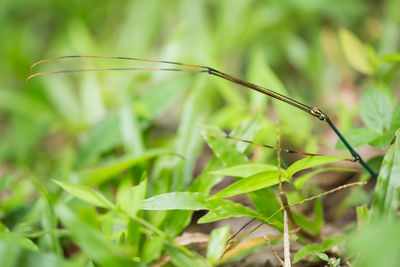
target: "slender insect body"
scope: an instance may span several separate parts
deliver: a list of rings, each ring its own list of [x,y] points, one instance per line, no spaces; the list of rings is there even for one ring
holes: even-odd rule
[[[358,162],[377,180],[377,174],[372,170],[352,147],[334,125],[327,115],[318,108],[309,106],[305,104],[269,89],[237,78],[233,76],[217,70],[211,67],[169,61],[148,59],[123,57],[103,56],[63,56],[42,60],[37,62],[32,65],[31,69],[40,64],[46,62],[70,58],[90,58],[113,59],[147,62],[168,64],[171,65],[180,66],[180,68],[142,68],[138,67],[126,68],[96,68],[84,69],[64,70],[49,72],[38,73],[30,75],[26,80],[27,81],[34,77],[44,75],[64,73],[95,71],[118,70],[135,70],[158,71],[173,71],[197,73],[206,73],[226,80],[259,92],[286,103],[303,111],[323,121],[326,121],[330,127],[344,144],[353,157],[352,161]],[[303,155],[313,155],[312,153],[308,153],[302,152]]]

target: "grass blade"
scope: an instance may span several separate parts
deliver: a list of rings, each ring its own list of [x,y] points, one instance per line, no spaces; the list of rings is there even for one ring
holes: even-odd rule
[[[397,217],[397,211],[399,203],[398,197],[400,188],[400,130],[397,130],[396,135],[396,140],[394,144],[390,147],[383,160],[381,170],[379,174],[379,178],[375,190],[375,198],[373,202],[371,211],[374,219],[384,219],[389,221]]]
[[[70,194],[86,202],[96,206],[111,209],[115,208],[114,204],[103,195],[99,192],[89,187],[78,184],[63,181],[53,180],[53,182],[57,184]]]

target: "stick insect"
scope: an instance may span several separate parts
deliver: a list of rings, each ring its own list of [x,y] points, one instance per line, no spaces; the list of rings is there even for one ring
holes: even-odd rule
[[[170,61],[148,59],[127,57],[105,56],[86,56],[74,55],[72,56],[64,56],[41,60],[35,63],[31,66],[31,70],[38,65],[47,62],[56,60],[76,58],[90,58],[113,59],[158,63],[177,66],[174,68],[170,67],[164,68],[144,68],[140,67],[118,68],[97,68],[75,69],[62,70],[58,71],[36,73],[29,76],[26,81],[38,76],[63,73],[95,71],[124,70],[132,71],[133,70],[156,71],[172,71],[181,72],[204,73],[224,79],[236,84],[240,85],[259,92],[286,103],[309,114],[314,117],[326,122],[329,126],[343,143],[352,156],[352,161],[360,163],[365,170],[367,170],[373,178],[377,179],[377,175],[353,148],[335,126],[328,116],[320,109],[316,107],[312,107],[269,89],[240,79],[226,73],[217,70],[211,67],[206,66],[182,63]]]

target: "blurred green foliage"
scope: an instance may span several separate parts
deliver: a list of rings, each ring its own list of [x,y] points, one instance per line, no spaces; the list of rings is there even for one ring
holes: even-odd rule
[[[259,94],[207,75],[161,72],[115,72],[64,74],[34,78],[27,85],[24,80],[30,73],[29,66],[38,60],[64,55],[110,55],[159,59],[211,66],[322,109],[333,118],[353,146],[368,144],[380,149],[391,147],[385,158],[378,156],[373,161],[375,170],[382,170],[371,212],[364,212],[373,234],[378,234],[372,223],[381,216],[390,221],[397,217],[399,144],[394,142],[395,131],[400,127],[400,105],[396,98],[399,91],[399,1],[326,0],[258,1],[227,0],[113,1],[1,0],[0,7],[0,140],[0,266],[114,266],[145,265],[161,260],[166,252],[172,264],[179,266],[203,266],[218,264],[227,238],[227,227],[212,231],[208,254],[201,256],[173,240],[190,224],[193,211],[205,209],[211,211],[199,221],[205,223],[232,217],[247,216],[270,222],[277,229],[282,229],[282,214],[269,218],[280,207],[275,188],[267,188],[277,183],[276,158],[273,151],[252,149],[246,144],[224,139],[205,138],[214,153],[209,159],[201,133],[221,133],[221,129],[232,130],[231,135],[272,145],[276,143],[277,120],[284,147],[309,152],[321,151],[348,157],[346,153],[335,150],[333,136],[326,126],[304,113]],[[41,65],[36,71],[99,67],[153,67],[160,66],[113,60],[66,59]],[[235,186],[249,195],[255,209],[231,201],[210,197],[211,188],[220,182],[225,174],[235,176],[237,181],[219,194],[235,195]],[[306,198],[313,190],[309,180],[313,174],[330,171],[349,171],[345,168],[320,168],[305,174],[293,183],[295,189],[289,196],[291,202]],[[283,178],[291,182],[294,172],[324,164],[324,158],[316,158],[314,166],[283,154]],[[321,203],[315,202],[313,222],[301,214],[296,214],[300,227],[319,235],[323,224]],[[357,251],[358,244],[365,244],[361,236],[353,235],[349,250]]]

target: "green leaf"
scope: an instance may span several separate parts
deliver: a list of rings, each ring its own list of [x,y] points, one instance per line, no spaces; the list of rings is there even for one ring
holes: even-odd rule
[[[378,90],[371,89],[364,92],[361,98],[360,105],[360,114],[363,121],[366,126],[371,130],[380,133],[384,133],[390,129],[392,118],[393,109],[393,105],[391,101],[388,96],[384,93]]]
[[[2,230],[4,231],[0,231],[0,240],[4,240],[3,241],[16,243],[19,247],[23,249],[27,249],[33,251],[39,251],[39,249],[35,243],[30,239],[26,237],[24,237],[15,232],[11,232],[3,225],[4,228]],[[2,266],[1,263],[0,266]]]
[[[337,258],[332,262],[332,266],[335,267],[339,266],[340,262],[341,262],[341,258]]]
[[[350,65],[355,69],[360,72],[364,74],[371,75],[375,73],[375,67],[368,57],[367,51],[365,46],[354,34],[349,31],[345,29],[341,28],[339,31],[339,37],[343,51]]]
[[[95,229],[100,229],[100,221],[99,217],[100,217],[96,210],[96,207],[94,206],[82,206],[77,210],[77,214],[80,219],[81,220],[88,225]]]
[[[54,254],[43,252],[39,253],[30,249],[26,249],[17,242],[15,242],[16,235],[11,235],[5,239],[0,240],[0,266],[5,267],[17,267],[21,266],[38,267],[50,267],[54,266],[61,267],[74,267],[83,266],[76,261],[70,260],[65,260],[59,256]]]
[[[243,163],[248,161],[247,157],[241,152],[236,149],[236,142],[233,142],[233,140],[228,140],[222,137],[226,135],[222,130],[215,126],[213,127],[209,126],[207,127],[203,127],[201,132],[205,140],[210,147],[218,158],[227,166],[231,166],[235,164]],[[206,135],[222,136],[220,137],[211,137]]]
[[[144,147],[141,129],[137,119],[136,113],[129,103],[128,99],[124,99],[125,103],[120,109],[119,114],[119,120],[120,124],[119,126],[120,130],[121,138],[127,151],[128,151],[133,155],[137,157],[143,155]]]
[[[79,84],[76,85],[82,88],[86,89],[78,91],[80,99],[81,109],[81,114],[85,121],[92,125],[98,122],[104,118],[106,114],[105,99],[101,90],[99,82],[95,73],[86,73],[82,75],[82,79],[79,80]]]
[[[92,259],[100,266],[129,266],[133,265],[129,258],[129,255],[124,253],[122,249],[114,245],[109,241],[105,239],[102,234],[86,224],[79,219],[71,209],[62,204],[56,206],[55,210],[63,225],[69,232],[73,241],[82,249],[84,253],[88,255]]]
[[[368,205],[364,205],[356,208],[357,219],[357,223],[358,227],[360,227],[368,223],[370,218],[370,211],[367,206]]]
[[[354,147],[358,147],[366,144],[378,137],[380,137],[380,134],[375,131],[368,128],[354,128],[349,131],[343,134],[348,142]],[[337,148],[340,149],[344,149],[346,148],[342,141],[338,140],[337,144]]]
[[[175,247],[168,245],[166,245],[166,249],[170,257],[173,264],[179,267],[189,267],[187,266],[194,267],[205,267],[207,266],[206,262],[201,256],[194,254],[189,251],[186,253],[179,249]]]
[[[163,248],[164,238],[160,236],[148,236],[142,247],[140,255],[143,262],[145,263],[149,263],[156,259],[160,257],[161,252]]]
[[[73,183],[56,180],[51,180],[54,182],[64,189],[66,191],[72,195],[86,202],[96,206],[110,209],[114,209],[115,208],[114,204],[99,192],[89,187]]]
[[[378,59],[376,52],[373,47],[369,44],[365,44],[365,48],[367,56],[369,63],[373,66],[375,71],[377,67],[379,62]]]
[[[275,226],[273,227],[277,229],[283,231],[283,213],[276,213],[277,210],[280,209],[280,201],[278,197],[274,191],[270,188],[265,188],[263,189],[248,193],[250,197],[257,212],[266,218],[268,218],[274,214],[276,214],[269,220],[269,224]]]
[[[253,115],[249,117],[251,118],[246,119],[240,123],[240,125],[231,131],[230,134],[231,136],[239,138],[246,140],[253,140],[255,136],[260,129],[260,125],[262,120],[262,116],[261,112],[257,112]],[[250,144],[246,142],[241,142],[233,140],[231,140],[234,145],[239,152],[244,153],[247,148]]]
[[[130,253],[132,257],[138,256],[138,252],[141,248],[142,242],[143,242],[143,238],[142,234],[143,228],[141,224],[138,221],[132,220],[132,217],[127,220],[127,223],[126,230],[127,234],[126,243],[128,244],[130,249],[129,250]],[[112,227],[116,224],[112,221],[110,221]],[[113,218],[110,219],[113,220]]]
[[[129,201],[130,195],[130,190],[132,186],[132,181],[129,179],[125,179],[124,181],[123,179],[119,185],[116,195],[116,205],[122,210],[126,212],[127,212],[128,209],[130,204],[130,199]]]
[[[207,259],[212,263],[214,263],[217,261],[222,257],[227,241],[229,237],[229,226],[224,226],[226,227],[219,228],[212,231],[211,233],[206,255],[207,255]]]
[[[375,139],[369,142],[370,145],[377,148],[382,149],[386,149],[387,147],[393,139],[395,134],[395,130],[391,130],[389,131]]]
[[[376,219],[382,220],[382,219],[390,221],[397,217],[397,211],[399,203],[400,177],[400,128],[396,133],[396,140],[394,144],[390,147],[385,156],[383,160],[381,169],[379,175],[377,184],[375,188],[375,198],[373,202],[371,210],[373,218]]]
[[[251,60],[249,60],[249,66],[245,69],[249,70],[246,72],[248,80],[256,84],[264,85],[268,85],[272,86],[270,82],[269,75],[268,75],[270,71],[268,66],[266,60],[265,50],[260,47],[251,50]],[[249,90],[249,98],[250,106],[252,110],[260,110],[264,111],[267,103],[271,99],[266,95],[262,95],[255,91]]]
[[[9,229],[4,225],[2,221],[0,221],[0,234],[9,232]]]
[[[110,116],[95,128],[89,132],[87,137],[84,142],[79,149],[77,157],[75,161],[75,168],[79,169],[91,160],[97,157],[101,153],[114,147],[122,142],[120,133],[119,128],[119,122],[118,118],[115,113],[110,115]]]
[[[164,151],[156,150],[157,151],[150,152],[140,157],[133,158],[120,160],[112,163],[108,163],[107,165],[91,169],[86,169],[79,173],[80,177],[88,184],[96,185],[100,184],[124,171],[141,162],[143,162],[158,156],[167,154],[171,154]]]
[[[203,83],[196,83],[195,87],[191,92],[189,96],[186,100],[182,111],[179,126],[177,130],[177,135],[175,139],[174,148],[176,152],[182,155],[185,159],[185,161],[174,159],[175,163],[172,175],[173,178],[171,188],[172,191],[181,191],[189,185],[193,179],[192,177],[198,156],[200,154],[202,146],[202,139],[199,133],[199,125],[203,120],[203,113],[206,109],[204,104],[207,100],[206,88]]]
[[[317,253],[316,255],[321,259],[327,262],[329,262],[329,256],[327,254],[323,253]]]
[[[28,117],[35,120],[47,120],[56,117],[54,110],[50,106],[44,99],[40,100],[26,94],[22,94],[14,90],[0,90],[0,111],[6,111],[11,112],[20,116]],[[18,102],[18,105],[14,104]]]
[[[205,168],[204,168],[202,173],[198,176],[190,186],[188,189],[188,191],[196,192],[200,192],[208,194],[213,186],[219,183],[223,178],[222,176],[218,176],[214,175],[211,174],[211,171],[222,168],[222,164],[218,158],[214,155],[212,157]]]
[[[315,202],[314,207],[314,223],[316,227],[316,229],[318,233],[321,232],[324,223],[323,212],[323,207],[321,199],[317,199]]]
[[[344,237],[342,236],[334,236],[329,238],[328,238],[323,241],[322,248],[325,251],[330,249],[335,246],[336,246],[344,241]]]
[[[305,246],[297,252],[293,259],[293,264],[298,262],[300,260],[309,255],[316,255],[316,254],[321,252],[322,250],[322,246],[319,244],[310,244]]]
[[[233,217],[241,217],[245,216],[255,218],[261,217],[257,212],[241,204],[226,200],[220,199],[210,199],[207,204],[208,208],[210,211],[204,216],[198,220],[198,223],[207,223]]]
[[[141,98],[146,108],[146,113],[151,113],[151,117],[158,117],[164,113],[166,109],[167,109],[177,101],[179,97],[182,93],[183,89],[191,86],[191,80],[188,76],[182,75],[184,76],[177,76],[172,79],[163,79],[156,83],[152,83],[150,87],[143,91]]]
[[[126,239],[125,232],[122,232],[119,239],[118,244],[122,246],[125,245],[126,241]]]
[[[223,198],[230,197],[235,195],[242,194],[258,190],[278,184],[279,184],[278,171],[268,171],[253,175],[249,177],[244,178],[236,182],[225,188],[213,196],[215,198]],[[283,169],[281,173],[282,175],[280,180],[285,181],[289,178]]]
[[[376,221],[370,224],[367,224],[361,228],[361,230],[351,232],[346,243],[346,252],[355,255],[360,255],[355,265],[356,266],[364,267],[387,266],[397,266],[400,261],[400,255],[399,251],[400,245],[400,225],[399,220],[394,220],[388,221],[385,217],[383,221]]]
[[[209,196],[198,192],[173,192],[155,196],[143,201],[142,205],[142,209],[147,210],[211,210],[208,214],[200,219],[198,223],[203,223],[218,220],[223,218],[247,216],[252,217],[259,217],[258,213],[253,210],[238,203],[226,200],[209,198]]]
[[[308,219],[305,215],[292,212],[293,219],[294,219],[297,225],[307,232],[313,235],[314,235],[318,234],[320,229],[320,225],[317,225]]]
[[[311,129],[311,124],[309,119],[301,115],[302,111],[289,106],[281,101],[272,101],[273,105],[277,108],[283,125],[287,125],[287,127],[293,131],[293,129],[302,129],[296,132],[297,137],[296,141],[301,142],[308,138],[308,134]],[[286,90],[285,86],[274,71],[271,68],[268,64],[267,60],[261,60],[262,65],[262,78],[257,78],[262,80],[261,86],[263,84],[269,88],[274,88],[272,89],[276,92],[284,95],[288,95],[288,91]],[[297,120],[292,120],[294,116]]]
[[[248,164],[243,164],[234,166],[229,168],[226,168],[219,170],[211,172],[211,174],[226,176],[241,177],[248,177],[256,174],[262,172],[274,170],[278,170],[277,166],[269,164],[253,163],[246,163]]]
[[[287,170],[288,176],[291,177],[296,173],[302,170],[331,163],[344,160],[345,158],[338,157],[332,156],[310,156],[297,161],[290,166]]]
[[[345,172],[357,172],[359,171],[355,169],[341,168],[320,168],[322,169],[317,169],[313,171],[307,173],[297,178],[293,183],[296,190],[300,190],[304,184],[305,183],[311,178],[315,175],[319,173],[326,172],[336,171]]]
[[[134,217],[139,209],[140,209],[142,205],[142,201],[143,201],[146,195],[147,187],[147,177],[146,173],[143,173],[142,181],[139,185],[131,187],[128,182],[127,186],[122,183],[120,189],[117,194],[117,198],[116,199],[117,205],[120,205],[121,209],[129,215]]]
[[[381,57],[381,61],[386,62],[400,62],[400,53],[394,53],[392,54],[388,54]]]
[[[207,209],[207,200],[208,196],[204,194],[200,193],[192,192],[173,192],[171,193],[161,194],[144,200],[142,203],[142,209],[147,210],[196,210]]]
[[[397,104],[397,105],[393,111],[391,124],[390,127],[393,130],[397,130],[400,126],[400,104]]]

